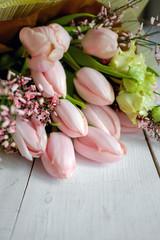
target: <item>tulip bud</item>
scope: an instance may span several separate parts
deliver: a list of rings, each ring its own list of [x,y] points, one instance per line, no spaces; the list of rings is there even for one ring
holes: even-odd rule
[[[53,67],[55,61],[59,60],[63,57],[63,53],[66,52],[69,46],[71,38],[67,31],[61,26],[55,23],[54,23],[47,26],[37,27],[32,29],[28,27],[24,27],[20,32],[20,40],[26,49],[27,51],[32,57],[31,59],[28,59],[28,63],[30,68],[35,70],[36,71],[44,72],[49,70],[49,69]]]
[[[114,94],[113,88],[106,78],[99,72],[94,69],[87,67],[83,67],[76,73],[76,77],[74,80],[74,84],[77,91],[80,96],[85,100],[90,103],[101,106],[109,105],[113,103],[115,97]]]
[[[87,135],[88,131],[88,124],[86,119],[84,115],[81,111],[81,110],[74,106],[72,103],[65,99],[61,99],[61,100],[60,104],[55,107],[55,110],[57,114],[57,116],[54,115],[56,114],[52,114],[52,118],[54,122],[58,122],[61,124],[57,126],[62,132],[63,132],[67,135],[73,138]]]
[[[123,155],[126,154],[126,147],[119,141],[115,138],[109,134],[100,129],[92,127],[88,127],[88,132],[87,136],[75,139],[74,140],[74,146],[76,151],[83,156],[97,162],[102,163],[107,163],[114,162],[120,160]]]
[[[31,75],[36,85],[40,92],[43,88],[43,95],[46,97],[52,97],[55,95],[57,95],[57,97],[61,97],[61,96],[65,98],[66,96],[66,77],[64,69],[60,61],[56,61],[53,67],[49,70],[45,72],[38,72],[33,70],[31,71]]]
[[[139,129],[137,124],[133,124],[131,120],[130,120],[126,114],[121,111],[118,111],[117,114],[120,120],[121,128],[121,132],[124,133],[133,133],[139,130],[141,129]]]
[[[88,30],[87,34],[85,36],[82,41],[82,45],[84,48],[85,53],[95,56],[99,58],[105,59],[109,59],[113,57],[116,54],[118,45],[117,41],[118,37],[118,35],[114,32],[112,31],[108,28],[100,27],[102,28],[95,28]]]
[[[93,126],[103,130],[109,134],[110,134],[116,138],[118,139],[120,136],[120,122],[118,117],[116,113],[113,109],[108,106],[98,106],[91,104],[86,104],[86,108],[82,110],[86,117],[89,124],[93,125]]]
[[[74,169],[75,169],[76,163],[74,150],[72,142],[70,138],[64,134],[59,132],[54,132],[52,133],[51,133],[49,138],[48,140],[47,147],[45,152],[41,157],[42,162],[46,170],[51,176],[61,178],[67,178],[71,176]]]
[[[21,117],[18,117],[16,121],[16,131],[13,135],[14,140],[18,148],[18,149],[22,156],[29,160],[33,160],[33,158],[37,158],[41,156],[41,154],[45,151],[47,143],[47,137],[44,126],[37,120],[35,119],[31,119],[33,120],[28,122],[24,121]]]

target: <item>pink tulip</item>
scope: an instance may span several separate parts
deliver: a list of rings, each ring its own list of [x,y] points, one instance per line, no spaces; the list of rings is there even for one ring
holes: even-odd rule
[[[63,53],[66,52],[69,46],[71,38],[65,29],[59,25],[55,23],[49,25],[48,26],[36,27],[32,29],[28,27],[24,27],[20,32],[20,40],[28,52],[32,57],[32,58],[28,60],[29,67],[34,70],[44,72],[50,69],[54,64],[54,62],[62,58],[63,57]]]
[[[87,119],[88,123],[94,126],[103,130],[114,137],[118,139],[120,136],[120,121],[116,113],[113,109],[108,106],[98,106],[91,104],[86,104],[86,108],[82,110]]]
[[[41,92],[43,88],[43,95],[46,97],[52,97],[55,95],[57,95],[57,97],[62,97],[62,95],[65,99],[66,95],[66,77],[64,69],[60,61],[56,61],[53,67],[49,70],[45,72],[40,72],[32,70],[31,73],[31,75],[37,87]]]
[[[76,163],[74,150],[72,142],[70,138],[64,134],[59,132],[55,132],[50,134],[50,136],[48,140],[47,147],[45,152],[41,157],[42,162],[46,170],[51,176],[56,177],[63,178],[67,178],[71,176],[74,169],[75,169]]]
[[[126,154],[126,148],[122,143],[112,136],[104,131],[100,129],[92,127],[89,127],[87,136],[75,139],[74,140],[74,146],[76,151],[83,156],[97,162],[102,163],[107,163],[114,162],[120,160],[123,155]]]
[[[95,56],[99,58],[105,59],[109,59],[113,57],[117,52],[118,42],[117,44],[118,35],[114,32],[107,28],[101,27],[99,28],[94,28],[89,30],[85,36],[82,41],[82,45],[84,48],[85,53]]]
[[[61,100],[60,104],[56,106],[55,110],[57,114],[57,116],[54,115],[56,114],[52,114],[52,118],[54,122],[58,122],[61,124],[57,126],[60,130],[70,137],[75,138],[75,137],[79,137],[87,135],[88,131],[88,124],[86,119],[83,113],[69,101],[65,99],[61,99]]]
[[[133,133],[139,130],[138,126],[137,124],[133,124],[126,114],[121,111],[118,111],[117,114],[120,120],[121,128],[121,132],[124,133]]]
[[[44,126],[43,127],[37,119],[33,119],[31,123],[31,121],[27,122],[25,121],[20,117],[18,117],[16,121],[16,131],[13,135],[14,140],[18,148],[18,149],[22,156],[29,160],[33,160],[33,158],[37,158],[45,151],[47,143],[47,137]]]
[[[113,88],[106,78],[99,72],[94,69],[87,67],[83,67],[76,73],[76,77],[74,80],[74,84],[77,91],[80,96],[85,100],[90,103],[101,106],[109,105],[113,103],[115,97],[114,94]]]

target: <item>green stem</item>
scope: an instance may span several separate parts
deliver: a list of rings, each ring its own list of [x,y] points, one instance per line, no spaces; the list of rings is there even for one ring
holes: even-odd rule
[[[160,94],[154,91],[152,92],[160,96]]]
[[[70,65],[75,71],[76,73],[80,68],[80,67],[74,60],[71,55],[67,52],[63,54],[65,55],[63,57],[66,63]]]
[[[83,41],[80,39],[73,39],[72,41],[71,39],[71,44],[79,44]]]
[[[52,122],[48,124],[52,125],[51,126],[55,127],[61,124],[58,122]]]
[[[26,71],[28,67],[28,64],[27,59],[28,59],[30,58],[26,57],[23,65],[21,71],[22,76],[27,76],[27,72]]]
[[[159,34],[160,32],[160,31],[156,31],[154,32],[148,33],[148,31],[141,37],[147,37],[153,35]]]
[[[144,39],[146,38],[139,37],[135,37],[130,40],[137,39],[139,40],[137,41],[143,41],[149,44],[148,45],[150,44],[151,45],[160,45],[160,44],[150,40]]]
[[[119,84],[123,83],[122,82],[122,80],[119,80],[111,77],[111,80],[116,83]]]
[[[19,58],[23,56],[25,49],[23,45],[21,45],[17,50],[15,53],[15,57],[19,57]]]
[[[125,4],[120,7],[113,10],[109,16],[110,18],[110,15],[114,13],[115,12],[116,12],[124,8],[125,8],[125,10],[128,8],[130,8],[138,3],[142,1],[143,0],[136,0],[132,2],[131,3]]]
[[[66,99],[75,105],[77,105],[83,108],[86,108],[86,105],[82,102],[75,99],[71,97],[67,94]]]
[[[142,43],[138,44],[140,43],[135,43],[138,45],[146,48],[151,49],[150,44],[149,46],[145,44],[140,44]]]

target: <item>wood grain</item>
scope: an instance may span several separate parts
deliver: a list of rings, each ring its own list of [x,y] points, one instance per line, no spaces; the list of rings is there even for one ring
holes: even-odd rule
[[[150,148],[151,154],[152,152],[153,159],[155,163],[157,170],[159,173],[160,176],[160,144],[158,144],[156,140],[148,135],[146,133],[146,137]],[[159,74],[160,74],[160,65],[154,64],[153,57],[153,55],[152,54],[148,60],[149,66],[151,66],[151,62],[155,65],[157,69]],[[151,38],[151,40],[160,44],[160,32],[159,34],[153,35]],[[158,91],[160,94],[160,76],[159,78],[157,78]],[[157,104],[158,105],[160,105],[160,98],[158,95]],[[143,29],[146,31],[147,31],[149,27],[147,26]],[[159,29],[153,28],[153,31],[155,31]]]
[[[53,239],[58,240],[113,240],[159,240],[160,232],[159,226],[160,218],[160,183],[158,174],[149,149],[142,131],[133,135],[126,134],[122,136],[122,140],[127,147],[128,151],[127,155],[118,163],[103,166],[92,162],[77,155],[77,168],[71,179],[65,180],[56,180],[49,176],[45,171],[40,161],[37,159],[31,175],[32,163],[16,155],[8,155],[0,154],[3,161],[0,166],[0,240],[45,240],[49,240]],[[160,167],[160,154],[159,147],[153,139],[148,138],[149,144],[155,163]],[[155,66],[155,62],[148,58],[148,61]]]
[[[26,186],[32,163],[24,159],[18,155],[13,154],[7,155],[2,152],[0,152],[0,157],[2,161],[1,163],[0,161],[0,239],[3,240],[7,240],[9,239],[16,219]]]
[[[17,240],[21,239],[26,240],[30,239],[47,240],[53,239],[60,240],[86,240],[90,239],[95,240],[102,240],[107,239],[112,240],[123,240],[142,239],[151,240],[154,235],[154,240],[159,239],[160,231],[159,227],[160,217],[160,181],[147,145],[145,141],[143,133],[139,131],[139,134],[127,135],[123,135],[122,140],[126,145],[129,153],[120,161],[114,164],[107,165],[103,166],[86,160],[78,155],[78,167],[72,178],[67,180],[56,180],[48,176],[45,172],[40,161],[37,161],[34,167],[14,231],[11,240]]]

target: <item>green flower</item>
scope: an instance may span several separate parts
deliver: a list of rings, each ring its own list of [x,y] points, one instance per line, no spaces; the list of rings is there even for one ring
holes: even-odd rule
[[[134,93],[139,92],[143,92],[148,95],[151,96],[153,92],[152,85],[155,86],[156,79],[155,74],[143,70],[138,67],[130,67],[129,71],[128,72],[133,78],[134,79],[124,78],[122,80],[123,86],[127,92],[131,92]]]
[[[153,90],[152,86],[155,86],[156,78],[155,74],[147,71],[147,66],[145,63],[145,57],[141,54],[135,54],[136,47],[134,41],[132,41],[130,49],[128,51],[124,51],[120,50],[111,60],[109,65],[115,70],[121,73],[128,75],[128,78],[123,78],[121,83],[120,90],[116,99],[121,110],[126,113],[133,123],[137,124],[136,119],[138,115],[144,116],[148,115],[148,111],[152,109],[155,105],[155,99],[153,95]]]
[[[155,120],[156,121],[160,121],[160,105],[155,107],[152,109],[152,116]]]
[[[135,41],[131,41],[131,46],[129,50],[127,51],[122,51],[120,48],[117,54],[112,58],[109,64],[109,66],[111,66],[113,70],[115,70],[121,73],[126,74],[128,73],[130,67],[136,66],[142,68],[140,69],[146,70],[147,67],[145,63],[145,59],[143,55],[141,53],[137,55],[135,53],[136,50]]]
[[[154,96],[150,96],[142,92],[130,93],[124,90],[121,90],[116,98],[116,99],[121,110],[121,111],[125,112],[130,119],[135,125],[137,123],[136,119],[138,115],[148,116],[148,111],[152,109],[155,105],[155,100]]]

